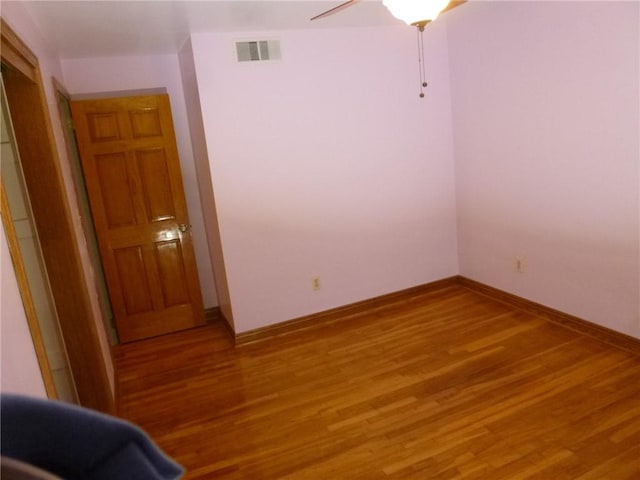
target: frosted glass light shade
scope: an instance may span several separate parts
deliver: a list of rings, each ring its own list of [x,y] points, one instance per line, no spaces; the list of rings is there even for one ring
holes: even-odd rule
[[[448,4],[451,0],[383,0],[383,5],[389,10],[392,15],[410,25],[416,23],[430,21],[434,20],[438,15]]]

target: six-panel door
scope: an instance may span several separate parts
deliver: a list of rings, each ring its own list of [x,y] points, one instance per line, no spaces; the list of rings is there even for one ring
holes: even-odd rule
[[[104,269],[120,341],[127,342],[204,324],[203,308],[172,120],[168,95],[153,95],[76,101],[71,104],[82,163]]]

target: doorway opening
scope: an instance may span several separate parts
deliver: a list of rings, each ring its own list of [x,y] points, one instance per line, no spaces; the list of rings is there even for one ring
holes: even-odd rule
[[[13,126],[16,148],[20,156],[25,188],[33,214],[33,221],[42,249],[42,255],[69,364],[76,389],[78,401],[81,405],[110,413],[115,412],[113,363],[106,335],[93,307],[66,189],[52,129],[37,58],[4,21],[0,18],[0,53],[7,104]],[[27,284],[20,288],[34,288]]]
[[[1,113],[0,122],[2,151],[0,166],[2,181],[7,203],[3,216],[4,222],[11,222],[17,243],[12,255],[15,263],[19,254],[30,293],[30,299],[23,299],[24,303],[31,301],[35,313],[34,317],[41,334],[47,362],[54,388],[47,386],[50,395],[71,403],[77,403],[77,395],[69,366],[65,347],[62,338],[45,267],[40,244],[34,224],[33,215],[27,194],[19,154],[17,149],[4,89],[4,81],[0,78],[0,101]]]

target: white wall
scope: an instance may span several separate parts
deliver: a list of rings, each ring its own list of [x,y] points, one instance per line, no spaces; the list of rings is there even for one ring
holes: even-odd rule
[[[633,2],[471,2],[449,23],[449,38],[457,192],[460,273],[465,276],[627,334],[640,337],[639,139],[639,3]],[[514,257],[525,257],[525,273],[515,272]]]
[[[184,98],[193,150],[194,165],[201,199],[202,213],[210,257],[216,284],[219,308],[227,322],[233,327],[233,315],[228,288],[226,271],[220,238],[220,234],[209,162],[209,156],[205,137],[202,112],[191,41],[189,39],[182,48],[178,56],[184,92]]]
[[[4,393],[14,393],[45,398],[47,397],[34,346],[31,337],[8,247],[4,229],[2,227],[0,235],[0,267],[2,280],[0,287],[0,355],[2,367],[0,371],[0,391]]]
[[[166,86],[171,95],[182,158],[189,158],[186,103],[195,103],[192,91],[182,92],[181,81],[188,78],[184,55],[191,55],[201,103],[212,184],[216,197],[221,246],[237,333],[460,273],[468,277],[640,338],[638,81],[638,4],[634,2],[471,2],[425,30],[429,82],[426,99],[418,99],[415,30],[404,27],[276,32],[265,37],[282,39],[283,60],[278,64],[235,64],[231,39],[257,38],[250,34],[196,34],[183,55],[64,61],[66,87],[73,93]],[[44,73],[61,75],[62,69],[24,20],[18,1],[3,6],[3,14],[44,58]],[[202,222],[192,218],[200,239],[197,244],[199,258],[207,255],[204,212]],[[186,185],[196,185],[193,158],[183,165]],[[525,257],[525,273],[514,272],[514,256]],[[321,276],[321,291],[311,291],[311,276]],[[62,133],[54,117],[54,129],[62,147]],[[198,199],[187,198],[194,217]]]
[[[66,86],[71,96],[83,94],[165,88],[170,98],[187,204],[191,224],[199,276],[205,309],[218,305],[215,284],[203,221],[202,209],[194,160],[178,58],[176,54],[158,55],[90,58],[86,59],[66,59],[61,61]]]
[[[236,64],[232,39],[257,38],[250,34],[197,34],[191,37],[223,250],[236,332],[242,332],[457,274],[454,179],[445,24],[435,24],[425,32],[429,86],[425,99],[418,99],[419,86],[415,30],[402,27],[271,32],[265,37],[281,39],[282,62],[262,64]],[[313,292],[310,278],[319,275],[322,289]]]

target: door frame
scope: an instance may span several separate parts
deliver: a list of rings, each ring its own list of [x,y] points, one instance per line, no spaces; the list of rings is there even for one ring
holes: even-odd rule
[[[105,329],[109,336],[110,343],[115,346],[119,341],[114,322],[112,309],[108,293],[104,271],[100,255],[93,217],[90,207],[85,180],[78,147],[75,136],[75,127],[72,122],[70,106],[71,98],[64,85],[53,76],[52,82],[56,100],[58,114],[64,131],[64,141],[73,179],[79,211],[81,216],[81,223],[89,255],[90,262],[94,272],[94,283],[104,322]],[[68,117],[62,106],[63,102],[68,110]]]
[[[0,214],[16,278],[27,322],[46,393],[48,398],[57,400],[58,396],[52,371],[48,358],[44,341],[38,320],[35,304],[28,281],[28,277],[21,252],[17,233],[16,233],[3,180],[0,183]]]
[[[6,23],[4,19],[0,19],[0,56],[2,64],[6,66],[5,87],[15,133],[16,145],[20,153],[27,191],[29,197],[60,324],[61,331],[81,405],[108,413],[116,413],[115,397],[102,347],[83,264],[63,176],[43,85],[38,58]],[[29,325],[33,336],[41,335],[30,321]],[[21,289],[29,286],[21,283]]]

